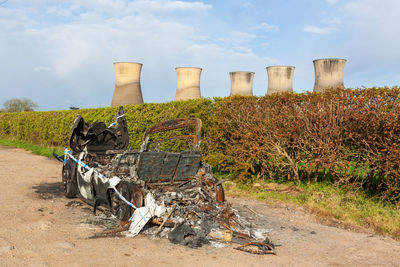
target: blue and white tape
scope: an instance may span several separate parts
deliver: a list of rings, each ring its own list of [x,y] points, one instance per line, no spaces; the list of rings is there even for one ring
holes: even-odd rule
[[[110,128],[117,124],[118,119],[123,117],[126,115],[124,114],[121,115],[117,117],[116,117],[115,121],[108,126],[108,128]]]
[[[65,148],[64,153],[64,166],[66,163],[67,157],[71,158],[73,160],[78,164],[84,168],[89,171],[93,169],[93,173],[94,172],[105,182],[109,181],[110,179],[105,176],[97,171],[96,169],[89,167],[89,166],[78,159],[75,158],[67,148]],[[114,190],[121,200],[123,200],[126,204],[132,208],[137,209],[137,207],[135,206],[124,197],[115,187],[115,186],[110,187]],[[139,215],[144,219],[142,220],[146,220],[145,216],[138,210]],[[129,220],[130,221],[132,221],[134,215],[133,213]],[[122,114],[120,117],[123,116]]]

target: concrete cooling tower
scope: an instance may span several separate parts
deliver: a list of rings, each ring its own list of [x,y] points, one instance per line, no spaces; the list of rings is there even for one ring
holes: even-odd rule
[[[131,104],[142,104],[143,100],[140,83],[140,76],[142,67],[142,63],[124,62],[118,62],[114,63],[116,78],[115,88],[112,100],[111,106],[117,106]]]
[[[253,94],[253,82],[254,72],[230,72],[231,86],[231,91],[230,95],[233,96],[233,95],[252,96]]]
[[[182,100],[196,99],[201,98],[200,85],[200,77],[202,69],[193,67],[179,67],[175,68],[177,76],[177,86],[176,90],[175,101]]]
[[[265,68],[267,69],[268,77],[268,84],[267,95],[270,95],[275,93],[292,92],[293,92],[293,75],[295,67],[291,66],[272,66]]]
[[[346,61],[345,59],[319,59],[313,61],[314,65],[315,73],[315,79],[314,92],[322,92],[330,88],[344,87],[343,81],[343,77],[344,69]]]

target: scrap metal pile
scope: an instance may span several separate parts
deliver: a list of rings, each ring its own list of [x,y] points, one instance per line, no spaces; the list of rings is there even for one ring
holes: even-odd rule
[[[67,197],[77,197],[94,206],[94,212],[99,205],[106,207],[120,220],[127,222],[125,227],[104,233],[105,235],[127,230],[127,236],[134,236],[142,232],[152,236],[167,237],[172,243],[185,245],[194,248],[210,243],[221,245],[224,241],[240,244],[236,249],[258,254],[275,254],[275,247],[265,235],[265,231],[258,229],[242,216],[226,202],[222,182],[214,178],[211,167],[201,161],[200,141],[201,131],[201,120],[194,118],[173,120],[160,123],[146,130],[140,150],[125,150],[128,143],[126,120],[121,106],[116,118],[116,122],[106,129],[105,123],[88,124],[79,116],[74,123],[70,140],[70,146],[73,152],[66,151],[64,157],[54,155],[64,163],[63,176],[64,192]],[[160,143],[175,140],[189,139],[193,141],[187,150],[176,152],[160,152]],[[195,134],[171,136],[153,141],[152,135],[180,129],[186,127],[195,127]]]

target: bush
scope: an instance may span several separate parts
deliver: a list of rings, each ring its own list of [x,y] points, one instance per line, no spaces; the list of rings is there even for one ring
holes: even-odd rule
[[[202,147],[205,160],[217,170],[243,182],[259,179],[292,180],[298,182],[321,181],[344,185],[361,187],[370,193],[392,201],[400,202],[400,141],[400,88],[343,89],[331,90],[324,93],[310,93],[300,94],[290,93],[261,97],[233,97],[184,101],[155,104],[130,105],[124,106],[128,123],[131,147],[138,149],[145,129],[161,121],[179,117],[200,117],[203,122],[203,132]],[[116,106],[107,108],[26,113],[0,113],[0,137],[28,142],[45,146],[54,146],[59,147],[67,145],[72,122],[78,113],[90,122],[99,121],[111,123],[117,110]]]
[[[399,102],[400,90],[397,86],[393,88],[377,88],[349,90],[333,90],[323,93],[315,93],[297,94],[291,93],[262,97],[237,97],[215,100],[215,111],[211,122],[214,126],[208,131],[207,160],[221,171],[235,175],[242,181],[246,181],[251,177],[261,177],[265,179],[278,179],[299,181],[321,181],[362,187],[373,194],[379,194],[386,199],[399,201],[400,185],[400,142],[398,141],[400,132],[400,106]]]

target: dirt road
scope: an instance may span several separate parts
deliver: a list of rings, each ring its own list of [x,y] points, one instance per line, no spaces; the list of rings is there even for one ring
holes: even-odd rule
[[[258,201],[239,198],[228,200],[238,205],[247,205],[261,214],[267,221],[266,226],[274,243],[282,245],[277,248],[277,255],[254,255],[234,250],[232,244],[222,248],[214,248],[208,245],[198,249],[193,249],[169,243],[166,239],[153,240],[142,234],[134,238],[114,237],[91,239],[94,234],[101,232],[104,228],[93,223],[96,218],[87,206],[78,201],[72,201],[63,197],[60,179],[61,164],[57,161],[33,155],[29,152],[14,148],[0,147],[0,179],[1,185],[0,202],[2,206],[0,210],[0,266],[163,266],[400,266],[400,243],[389,238],[365,233],[355,233],[350,231],[318,224],[313,217],[293,208],[269,205]]]

